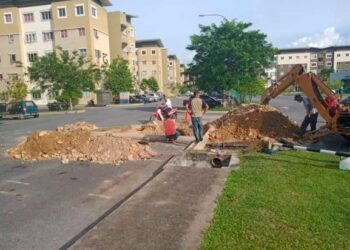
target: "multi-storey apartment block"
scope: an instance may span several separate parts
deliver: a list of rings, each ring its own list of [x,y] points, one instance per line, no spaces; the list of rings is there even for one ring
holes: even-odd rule
[[[33,1],[25,0],[19,1],[7,0],[0,2],[0,86],[4,87],[11,78],[21,78],[28,83],[31,90],[36,88],[35,84],[30,84],[26,76],[26,69],[36,57],[45,55],[46,53],[54,51],[57,47],[61,47],[63,50],[71,52],[75,50],[86,56],[98,65],[105,63],[110,61],[110,55],[107,13],[104,7],[110,5],[110,1],[106,0],[41,0]],[[51,99],[50,95],[41,95],[37,93],[27,98],[34,99],[39,104],[45,104]],[[92,93],[84,93],[83,103],[92,98]],[[16,67],[16,61],[20,61],[24,67],[20,68]]]
[[[144,40],[136,41],[137,54],[138,58],[139,84],[143,79],[148,79],[154,77],[157,81],[159,85],[160,91],[163,92],[168,82],[168,58],[167,51],[164,46],[160,39],[154,39],[150,40]]]
[[[109,12],[108,15],[109,37],[110,54],[111,60],[120,57],[127,61],[131,72],[136,83],[137,82],[138,76],[137,57],[136,52],[135,35],[134,28],[132,24],[132,18],[137,17],[121,12],[118,11],[114,12]]]
[[[181,77],[180,62],[176,55],[169,55],[168,58],[168,86],[174,86],[177,84],[182,84]]]
[[[276,64],[276,70],[277,78],[279,78],[285,74],[296,64],[302,64],[308,72],[312,72],[318,74],[325,68],[332,68],[335,72],[348,71],[350,70],[350,46],[331,46],[333,47],[321,48],[307,48],[283,49],[279,50],[277,57]]]

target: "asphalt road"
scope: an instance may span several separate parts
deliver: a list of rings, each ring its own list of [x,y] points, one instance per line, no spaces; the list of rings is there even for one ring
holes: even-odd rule
[[[5,155],[6,149],[15,145],[35,130],[50,130],[65,124],[81,121],[88,121],[105,128],[145,122],[155,109],[155,103],[140,106],[87,108],[85,113],[48,116],[43,116],[37,119],[19,120],[0,120],[0,249],[57,249],[127,194],[141,183],[152,175],[154,170],[174,152],[180,149],[170,145],[154,145],[162,154],[154,160],[126,163],[119,167],[86,163],[72,163],[64,165],[57,161],[23,162],[10,159]],[[292,97],[281,96],[270,103],[279,108],[290,117],[300,122],[304,116],[303,106],[293,101]],[[350,146],[341,138],[329,138],[317,146],[331,149],[336,145],[346,151]],[[174,106],[181,106],[182,99],[174,100]],[[207,115],[206,119],[213,119],[221,115]]]
[[[109,106],[105,107],[87,108],[85,113],[42,116],[37,119],[17,120],[0,120],[0,249],[58,249],[75,235],[146,180],[150,177],[157,168],[175,152],[183,149],[172,145],[156,144],[152,145],[161,153],[157,158],[146,161],[129,162],[117,167],[109,165],[99,165],[79,162],[63,165],[58,161],[23,162],[10,159],[6,156],[6,150],[18,143],[35,130],[50,130],[65,124],[81,121],[91,122],[100,127],[106,128],[122,125],[141,123],[149,119],[150,113],[155,111],[155,103],[145,105],[126,107]],[[174,105],[181,105],[182,100],[175,100]]]

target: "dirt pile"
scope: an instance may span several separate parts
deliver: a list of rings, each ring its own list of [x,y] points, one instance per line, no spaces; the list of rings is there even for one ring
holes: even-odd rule
[[[215,143],[245,141],[256,141],[262,139],[263,137],[278,138],[293,138],[298,128],[297,124],[289,119],[280,111],[270,106],[260,105],[255,104],[253,105],[244,105],[237,109],[232,110],[219,119],[209,124],[215,127],[217,129],[209,134],[209,140]]]
[[[57,128],[56,131],[38,131],[29,136],[25,142],[8,151],[11,156],[18,159],[29,160],[52,159],[58,159],[65,163],[72,161],[88,161],[98,163],[118,164],[127,160],[137,160],[150,158],[155,155],[148,146],[140,144],[134,140],[116,137],[111,133],[91,132],[97,128],[94,124],[80,123]]]
[[[162,122],[160,121],[155,121],[142,125],[140,129],[138,130],[140,131],[145,135],[164,135],[164,127]],[[192,136],[193,134],[190,123],[186,121],[178,121],[176,124],[177,129],[180,133],[180,135],[185,136]]]

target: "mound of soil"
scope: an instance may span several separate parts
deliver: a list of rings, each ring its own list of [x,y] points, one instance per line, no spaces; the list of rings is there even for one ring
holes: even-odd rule
[[[139,144],[136,140],[115,137],[112,133],[94,133],[91,131],[97,128],[94,124],[75,124],[57,128],[56,131],[37,131],[27,138],[25,142],[12,149],[9,150],[9,155],[17,159],[29,160],[52,159],[60,159],[64,163],[71,161],[87,161],[99,163],[118,164],[127,160],[138,160],[150,158],[155,155],[148,146]]]
[[[270,106],[260,105],[255,104],[253,105],[244,105],[229,112],[219,119],[209,124],[217,129],[209,134],[209,140],[216,143],[227,142],[248,141],[255,142],[265,137],[276,138],[293,138],[299,127],[296,123],[290,120],[280,111]]]
[[[142,125],[140,129],[138,130],[140,131],[145,135],[165,135],[163,123],[160,121],[154,121],[143,125]],[[190,123],[185,121],[178,121],[176,124],[177,129],[180,133],[180,135],[185,136],[192,136],[193,134]]]

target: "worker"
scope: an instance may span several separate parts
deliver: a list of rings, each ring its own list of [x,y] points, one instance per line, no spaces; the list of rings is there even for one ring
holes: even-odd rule
[[[203,126],[202,119],[203,115],[207,112],[208,108],[209,108],[206,102],[200,98],[200,93],[198,90],[194,92],[194,96],[186,106],[186,111],[190,113],[191,117],[193,132],[197,143],[203,140]]]
[[[318,113],[317,110],[316,110],[308,97],[303,97],[299,94],[298,94],[294,96],[294,100],[300,103],[303,102],[306,112],[306,114],[304,119],[301,125],[300,132],[300,136],[303,136],[305,133],[308,126],[310,125],[311,129],[311,131],[315,131],[318,117]]]
[[[176,129],[176,120],[173,118],[167,115],[165,115],[164,126],[165,135],[168,140],[170,143],[174,143],[178,138],[180,134]]]

